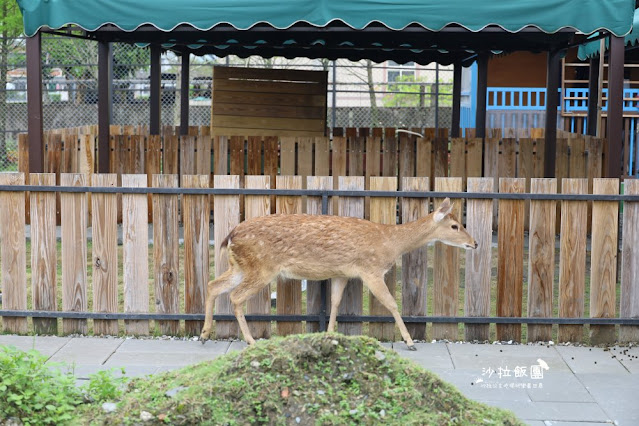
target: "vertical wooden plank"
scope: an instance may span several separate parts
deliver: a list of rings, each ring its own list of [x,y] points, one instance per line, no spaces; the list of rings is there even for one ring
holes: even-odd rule
[[[416,177],[430,177],[432,174],[432,141],[433,140],[419,137],[416,141]]]
[[[201,175],[205,175],[209,176],[211,173],[211,140],[210,136],[204,135],[198,135],[195,140],[196,145],[195,162],[195,174]]]
[[[321,309],[321,281],[315,281],[309,280],[307,283],[307,314],[319,314]],[[329,176],[316,176],[307,178],[307,189],[324,190],[329,190],[333,189],[333,178]],[[309,196],[307,199],[307,214],[322,215],[322,198]],[[319,332],[319,322],[306,321],[306,332]],[[330,280],[327,286],[326,303],[327,315],[330,308]],[[327,214],[332,215],[334,210],[332,208],[333,204],[329,199],[328,206],[328,210]]]
[[[370,189],[370,182],[372,177],[379,177],[381,173],[381,138],[377,137],[366,137],[366,156],[365,160],[366,168],[365,174],[366,178],[365,184],[367,189]],[[370,219],[370,197],[365,197],[365,218]]]
[[[149,135],[145,138],[146,144],[145,163],[145,168],[144,172],[147,176],[147,186],[152,186],[152,176],[155,174],[159,174],[162,172],[161,167],[161,139],[159,135]],[[148,194],[148,206],[149,222],[152,223],[153,213],[152,194]]]
[[[229,144],[228,137],[224,136],[215,136],[213,140],[214,169],[213,171],[214,175],[228,175],[228,152]]]
[[[585,279],[587,201],[562,201],[561,214],[559,281],[559,317],[582,317],[584,313]],[[559,325],[558,342],[581,342],[583,337],[583,325]],[[587,192],[587,179],[571,179],[567,178],[562,181],[562,194],[582,194]]]
[[[0,243],[1,277],[3,296],[2,307],[6,310],[26,310],[27,304],[26,257],[25,218],[25,191],[13,192],[6,192],[0,192],[0,217]],[[3,317],[4,332],[27,334],[27,318],[13,317]],[[25,177],[23,173],[0,173],[0,185],[25,185]],[[54,226],[50,222],[47,226]]]
[[[172,135],[165,135],[163,138],[163,154],[162,158],[163,162],[162,172],[165,174],[179,174],[179,140],[178,136],[170,134]]]
[[[156,312],[163,314],[178,314],[180,301],[179,296],[179,269],[178,194],[152,194],[153,210],[153,245],[155,300]],[[178,174],[153,174],[152,179],[152,186],[159,188],[178,188]],[[179,333],[180,329],[179,321],[163,321],[156,321],[158,332],[164,335],[175,335]]]
[[[313,148],[314,138],[308,137],[299,137],[298,140],[298,170],[297,174],[302,176],[302,181],[304,185],[306,182],[306,176],[313,176]]]
[[[183,199],[184,251],[185,301],[185,313],[204,313],[206,291],[209,275],[209,195],[188,195],[184,194]],[[182,188],[209,188],[209,175],[182,175]],[[185,331],[187,335],[199,335],[203,324],[201,321],[185,321]]]
[[[349,168],[348,172],[349,176],[365,176],[364,158],[365,142],[365,138],[353,136],[348,139],[349,145]]]
[[[498,156],[498,177],[516,177],[516,140],[511,138],[504,138],[500,143],[500,153]]]
[[[553,294],[555,263],[555,240],[556,202],[551,200],[532,200],[530,204],[528,283],[527,313],[529,317],[540,317],[545,318],[553,316]],[[552,340],[552,324],[534,324],[530,323],[527,328],[528,342]],[[531,193],[553,194],[557,192],[557,179],[549,179],[533,178],[530,183],[531,187]]]
[[[466,143],[466,177],[482,177],[482,169],[483,159],[482,155],[483,143],[482,139],[474,138],[469,138]]]
[[[214,231],[215,251],[215,276],[218,277],[228,269],[228,258],[227,251],[221,249],[221,243],[228,235],[240,222],[240,199],[239,195],[216,195],[214,198]],[[216,321],[216,338],[226,338],[239,335],[239,330],[236,322],[222,321]],[[236,189],[240,188],[240,178],[236,175],[224,176],[226,175],[214,175],[214,188],[231,188]],[[216,299],[215,306],[215,312],[218,314],[233,314],[233,311],[228,294],[223,294]]]
[[[402,315],[409,316],[425,316],[427,312],[428,262],[428,251],[426,246],[402,255]],[[402,224],[416,220],[429,214],[429,198],[414,198],[402,197]],[[409,191],[427,192],[430,190],[429,177],[406,177],[402,179],[401,191]],[[425,324],[411,323],[405,324],[412,338],[416,340],[423,340],[427,338]]]
[[[590,296],[590,318],[614,318],[616,314],[617,251],[618,243],[618,223],[619,203],[615,201],[593,201],[592,212],[591,265]],[[590,325],[590,345],[609,344],[616,342],[615,325]],[[606,194],[615,195],[619,194],[619,179],[606,179],[596,178],[593,183],[593,194]]]
[[[192,175],[196,174],[196,138],[193,136],[180,136],[180,175]]]
[[[459,307],[459,300],[460,272],[459,257],[460,249],[437,242],[435,244],[433,274],[434,297],[433,302],[433,312],[435,316],[457,316]],[[438,323],[433,325],[432,329],[433,339],[439,339],[458,340],[458,325],[454,323]],[[435,178],[435,191],[462,192],[462,177],[451,177],[449,178]],[[454,200],[453,214],[460,219],[463,206],[461,200]],[[435,208],[439,207],[443,199],[435,199]]]
[[[62,269],[62,288],[63,292],[62,307],[63,311],[86,312],[87,308],[87,236],[86,232],[88,219],[87,210],[87,193],[62,193],[60,197],[61,201],[61,216],[65,219],[62,223],[61,261]],[[63,334],[75,333],[86,334],[88,330],[86,319],[63,319]],[[60,177],[61,186],[86,186],[86,177],[81,174],[72,174],[62,173]]]
[[[246,220],[267,215],[271,213],[270,199],[270,195],[247,195],[245,198],[245,212]],[[268,284],[255,295],[248,299],[246,311],[247,314],[269,314],[271,309],[271,288]],[[255,339],[264,338],[269,338],[271,334],[271,324],[267,321],[250,321],[248,324],[252,335]],[[270,176],[245,176],[245,188],[250,189],[270,189]]]
[[[340,136],[338,137],[334,137],[332,141],[332,172],[334,189],[338,189],[338,177],[342,176],[346,176],[347,162],[347,141],[345,137]],[[333,207],[334,211],[338,211],[339,197],[333,197]]]
[[[390,225],[396,225],[396,217],[397,197],[372,197],[370,201],[370,221]],[[370,323],[369,328],[369,335],[381,340],[392,341],[394,337],[395,323]],[[397,177],[372,177],[370,183],[370,189],[374,191],[397,191]],[[369,305],[370,315],[385,316],[390,316],[390,312],[374,297],[372,293],[369,293]],[[387,272],[384,278],[385,283],[391,295],[395,296],[397,283],[397,269],[395,265]]]
[[[233,175],[240,175],[240,182],[245,173],[245,159],[244,146],[245,138],[241,136],[231,136],[229,147],[230,155],[230,173]]]
[[[416,172],[416,137],[401,132],[399,140],[399,177],[400,181],[404,177],[414,177]]]
[[[499,157],[499,140],[494,138],[485,139],[484,156],[484,176],[494,178],[494,187],[498,189],[499,185],[498,159]],[[497,202],[496,199],[493,203],[493,225],[497,225]]]
[[[490,316],[491,299],[490,295],[491,287],[492,228],[493,229],[492,219],[493,201],[489,199],[468,199],[467,204],[467,231],[478,241],[478,249],[466,251],[465,274],[465,315],[472,317],[486,317]],[[490,324],[465,324],[465,341],[484,341],[489,340]],[[468,178],[467,192],[494,192],[494,180],[491,176],[486,178]]]
[[[498,248],[497,315],[504,317],[522,317],[523,288],[523,258],[524,236],[524,200],[499,200],[498,231]],[[506,340],[521,341],[521,324],[497,324],[497,340]],[[525,180],[521,178],[499,178],[499,191],[503,193],[523,193],[525,189]]]
[[[248,164],[248,168],[247,173],[250,175],[262,175],[262,147],[263,145],[261,136],[250,136],[248,139],[248,143],[247,145],[248,149],[247,154]]]
[[[269,176],[270,178],[270,185],[274,186],[279,167],[279,141],[278,137],[272,136],[266,136],[264,139],[264,175]],[[275,213],[275,197],[273,194],[270,198],[271,213]],[[328,144],[325,148],[328,150]],[[329,140],[326,140],[327,145]],[[328,158],[328,151],[327,155]]]
[[[518,172],[517,176],[526,180],[526,192],[530,192],[531,188],[531,180],[534,176],[533,171],[533,141],[528,138],[521,138],[519,141],[519,151]],[[525,200],[525,230],[529,229],[530,200]]]
[[[300,280],[286,279],[279,277],[277,280],[277,296],[276,307],[278,315],[297,314],[302,314],[302,293]],[[278,214],[290,214],[301,213],[302,209],[302,201],[300,196],[278,196],[276,210]],[[276,179],[276,189],[302,189],[302,180],[300,176],[278,176]],[[301,333],[303,329],[300,322],[279,321],[277,324],[277,331],[279,335],[285,335]]]
[[[281,160],[280,173],[283,175],[296,175],[296,137],[282,137],[280,141]]]
[[[639,202],[624,202],[623,209],[622,241],[621,260],[621,273],[620,316],[624,318],[639,318]],[[620,326],[619,339],[622,342],[639,342],[639,326]],[[639,195],[639,180],[635,179],[626,179],[624,182],[624,193],[628,195]]]
[[[450,142],[451,147],[450,160],[450,177],[461,177],[464,184],[466,181],[466,153],[465,155],[466,148],[466,143],[465,139],[461,138],[452,138]]]
[[[436,138],[433,142],[433,176],[430,178],[433,179],[436,177],[446,177],[449,175],[448,154],[448,140],[441,138]]]
[[[57,289],[56,276],[57,260],[55,216],[56,208],[56,194],[52,192],[32,192],[30,193],[31,227],[31,257],[32,279],[33,305],[34,310],[49,311],[57,311]],[[58,330],[56,319],[38,318],[33,317],[34,333],[41,334],[56,335]],[[29,176],[31,185],[38,185],[55,186],[55,175],[49,173],[45,174],[35,173]]]
[[[587,177],[586,170],[586,163],[585,140],[583,136],[579,135],[570,139],[569,152],[570,150],[569,163],[569,176],[572,178],[583,178]]]
[[[329,176],[330,164],[330,160],[329,139],[325,137],[315,137],[315,163],[315,169],[313,175],[316,176]]]
[[[117,194],[96,193],[91,196],[92,209],[91,213],[92,221],[92,237],[93,293],[93,311],[99,313],[116,313],[118,309],[118,268],[117,245]],[[94,322],[94,335],[119,335],[118,320],[96,320]],[[117,174],[97,174],[92,176],[92,185],[98,187],[117,187]]]
[[[363,309],[363,285],[361,279],[349,279],[341,301],[338,314],[343,315],[362,315]],[[363,218],[364,214],[364,197],[339,197],[338,215],[342,216]],[[340,175],[338,185],[339,190],[364,190],[364,176],[359,176],[345,177]],[[349,335],[358,335],[362,333],[362,323],[352,322],[347,323],[338,323],[338,332]]]
[[[397,172],[398,168],[397,164],[398,160],[398,142],[395,136],[391,136],[387,133],[383,141],[382,164],[382,176],[397,176]]]
[[[123,257],[124,305],[124,313],[147,313],[149,309],[148,230],[148,204],[146,194],[122,194]],[[136,335],[149,335],[149,320],[125,320],[126,333]],[[122,179],[122,187],[147,187],[147,175],[134,174],[123,174]]]

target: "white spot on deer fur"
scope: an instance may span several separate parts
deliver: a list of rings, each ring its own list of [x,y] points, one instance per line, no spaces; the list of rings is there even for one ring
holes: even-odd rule
[[[233,287],[235,287],[239,285],[242,282],[243,278],[243,274],[240,272],[237,273],[233,275],[232,274],[231,280],[230,280]]]

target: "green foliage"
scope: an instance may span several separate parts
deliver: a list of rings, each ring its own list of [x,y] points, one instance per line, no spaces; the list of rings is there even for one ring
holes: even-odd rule
[[[10,38],[19,36],[23,30],[23,25],[22,16],[17,3],[15,0],[0,0],[0,34],[5,38],[9,37]]]
[[[74,418],[74,412],[78,403],[82,401],[82,393],[75,385],[75,380],[72,374],[62,374],[58,369],[45,365],[46,358],[35,351],[24,352],[12,347],[2,347],[0,351],[0,404],[0,423],[11,418],[16,418],[26,425],[55,424],[67,424]]]
[[[388,85],[388,92],[399,92],[387,94],[383,99],[383,107],[414,107],[434,105],[434,101],[431,102],[431,97],[435,97],[434,92],[435,88],[433,83],[429,83],[423,78],[417,78],[412,75],[399,76],[396,82]],[[452,85],[444,82],[440,80],[439,89],[439,106],[452,106]],[[423,93],[420,93],[420,86],[424,86]]]
[[[89,377],[89,382],[83,389],[85,392],[87,398],[97,403],[116,400],[122,396],[124,387],[128,379],[123,376],[126,370],[122,369],[102,370],[94,374]],[[122,376],[116,378],[115,374],[120,371]]]

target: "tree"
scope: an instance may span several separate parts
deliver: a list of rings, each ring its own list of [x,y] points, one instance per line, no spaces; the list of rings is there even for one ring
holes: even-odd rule
[[[430,105],[434,105],[434,98],[436,89],[434,83],[429,83],[425,78],[417,78],[412,75],[399,76],[396,81],[388,86],[388,93],[383,100],[384,107],[422,107],[427,106],[426,100],[430,99]],[[439,106],[452,106],[452,84],[445,82],[440,79],[437,91],[439,98]]]
[[[22,32],[22,16],[15,0],[0,0],[0,100],[0,164],[6,164],[7,160],[6,122],[8,113],[6,105],[7,101],[7,94],[6,90],[7,82],[7,76],[10,60],[9,58],[17,46],[21,45],[21,41],[16,39]]]

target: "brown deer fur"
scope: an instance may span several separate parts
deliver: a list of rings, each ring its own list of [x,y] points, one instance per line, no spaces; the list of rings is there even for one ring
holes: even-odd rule
[[[454,246],[470,249],[476,248],[477,244],[451,212],[453,207],[447,198],[436,211],[421,219],[401,225],[386,225],[350,217],[303,215],[270,215],[246,221],[238,225],[221,244],[227,249],[230,268],[219,277],[208,283],[206,306],[206,317],[201,337],[203,343],[211,333],[214,301],[218,295],[230,291],[230,299],[242,333],[249,344],[254,343],[243,313],[243,304],[252,296],[279,276],[297,279],[321,280],[332,278],[331,297],[331,310],[328,331],[334,331],[338,308],[348,278],[361,278],[374,295],[392,314],[409,348],[414,350],[414,344],[398,311],[397,304],[384,282],[384,276],[399,256],[433,241],[438,241]]]

